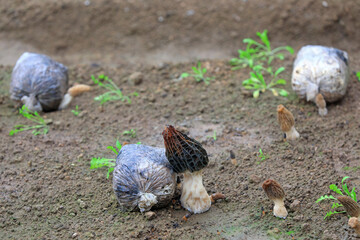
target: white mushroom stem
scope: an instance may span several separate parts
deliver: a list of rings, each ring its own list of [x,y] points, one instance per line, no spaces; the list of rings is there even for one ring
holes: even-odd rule
[[[292,126],[289,131],[285,132],[286,134],[286,139],[291,140],[295,140],[293,139],[299,138],[300,135],[299,134],[295,128],[296,127]]]
[[[273,199],[274,205],[274,207],[273,212],[276,217],[283,218],[285,219],[287,217],[288,213],[285,207],[284,203],[284,199]]]
[[[203,184],[202,179],[202,170],[192,173],[188,171],[184,172],[184,177],[182,185],[181,203],[184,208],[193,213],[202,213],[208,210],[211,206],[211,199],[206,190]]]
[[[351,217],[348,222],[348,225],[355,230],[355,231],[359,236],[360,234],[360,223],[359,219],[355,217]]]
[[[148,211],[156,204],[158,203],[157,198],[154,194],[150,193],[141,193],[141,195],[140,199],[138,203],[138,206],[141,212]]]
[[[58,110],[60,110],[64,109],[69,105],[73,98],[68,92],[67,94],[65,94],[63,98],[61,103],[60,104],[58,108]]]

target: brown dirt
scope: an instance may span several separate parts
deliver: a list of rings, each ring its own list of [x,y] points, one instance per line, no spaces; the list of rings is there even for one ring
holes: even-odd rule
[[[232,71],[227,61],[242,45],[241,40],[246,37],[254,37],[256,32],[268,28],[273,46],[290,45],[297,50],[304,44],[322,44],[341,48],[349,53],[351,70],[360,70],[360,37],[358,16],[360,5],[358,1],[327,1],[328,6],[324,7],[322,1],[268,1],[264,0],[207,2],[209,1],[122,1],[108,0],[90,1],[90,6],[85,6],[84,1],[0,0],[0,64],[0,129],[2,136],[0,143],[0,239],[145,239],[292,239],[286,232],[292,231],[294,239],[355,239],[354,231],[348,227],[346,214],[339,214],[323,221],[323,216],[330,207],[330,203],[316,204],[316,199],[322,194],[330,194],[329,185],[335,183],[339,185],[343,176],[350,176],[349,186],[360,189],[359,166],[360,107],[357,100],[360,84],[352,73],[348,94],[343,100],[328,107],[329,113],[325,118],[319,117],[315,105],[300,100],[292,93],[288,98],[274,97],[268,91],[255,100],[242,94],[241,81],[248,77],[248,69]],[[208,212],[190,217],[186,223],[181,220],[187,211],[174,206],[156,210],[156,219],[148,220],[139,212],[121,213],[112,190],[111,179],[106,179],[106,169],[89,170],[90,159],[96,156],[113,157],[106,147],[114,144],[115,139],[163,147],[161,132],[166,124],[181,126],[192,137],[201,141],[210,155],[210,162],[204,173],[204,183],[209,193],[222,192],[227,198],[216,203]],[[27,123],[25,119],[16,113],[8,93],[12,67],[19,56],[24,50],[45,53],[69,66],[71,85],[75,82],[89,84],[91,75],[106,74],[128,94],[136,90],[139,94],[132,103],[112,102],[101,107],[92,99],[103,92],[98,88],[75,99],[67,110],[42,114],[53,121],[46,136],[34,136],[28,131],[12,136],[7,134],[15,124]],[[272,214],[272,205],[261,188],[261,182],[272,177],[284,186],[289,215],[286,220],[275,219]],[[276,106],[283,103],[294,115],[301,138],[295,142],[283,142],[276,118]],[[188,78],[179,81],[180,74],[191,69],[198,59],[204,59],[203,64],[216,79],[208,86]],[[293,56],[279,64],[287,69],[283,76],[288,82],[286,87],[289,91]],[[143,82],[135,87],[127,79],[136,70],[145,75]],[[122,137],[122,131],[137,128],[137,138]],[[229,156],[230,149],[235,153],[238,165],[234,167]],[[268,158],[260,163],[258,152],[261,148]],[[82,112],[77,118],[71,111],[77,104]],[[295,200],[299,200],[298,208],[289,208]],[[216,141],[211,138],[215,130],[217,135]]]

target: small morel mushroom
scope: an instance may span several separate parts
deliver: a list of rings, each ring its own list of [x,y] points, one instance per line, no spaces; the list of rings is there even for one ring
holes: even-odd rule
[[[353,217],[359,218],[360,216],[360,207],[351,197],[345,196],[341,196],[337,198],[340,203],[345,207],[347,214]]]
[[[282,105],[278,105],[277,110],[278,121],[281,127],[281,129],[286,135],[286,139],[293,140],[299,137],[300,136],[298,132],[296,131],[295,126],[295,121],[293,116],[291,112]]]
[[[355,230],[356,234],[360,235],[360,223],[359,218],[355,217],[351,217],[348,222],[348,225]]]
[[[318,108],[318,111],[320,116],[324,116],[327,115],[327,111],[328,113],[326,106],[326,102],[322,94],[320,93],[318,93],[316,97],[315,102]]]
[[[184,177],[182,186],[181,203],[184,208],[193,213],[201,213],[207,211],[211,206],[211,198],[208,194],[202,182],[202,169],[208,165],[208,156],[206,151],[199,142],[178,131],[171,125],[166,127],[162,134],[163,135],[167,158],[176,173],[183,173]]]
[[[268,179],[262,184],[262,188],[263,188],[268,198],[274,202],[274,207],[273,212],[275,216],[281,218],[285,219],[287,217],[288,213],[284,205],[285,193],[282,187],[274,180]]]

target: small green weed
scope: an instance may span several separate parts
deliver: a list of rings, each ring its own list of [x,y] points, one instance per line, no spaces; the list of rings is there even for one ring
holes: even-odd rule
[[[207,73],[207,69],[201,67],[201,62],[198,62],[197,67],[192,67],[194,73],[189,73],[185,72],[181,74],[181,78],[193,77],[197,82],[199,82],[204,81],[206,85],[210,84],[210,81],[214,79],[214,77],[207,77],[203,76]]]
[[[260,94],[260,92],[264,92],[267,90],[271,90],[274,96],[279,96],[277,95],[286,96],[289,94],[286,90],[277,88],[276,86],[279,85],[286,85],[286,81],[287,80],[278,78],[278,75],[286,69],[283,67],[278,68],[275,73],[272,72],[271,67],[266,71],[270,74],[271,78],[271,80],[269,84],[267,84],[265,80],[263,75],[260,70],[256,69],[258,71],[252,72],[250,74],[250,78],[246,80],[243,81],[242,84],[244,88],[249,90],[253,90],[253,96],[254,98],[258,98]]]
[[[347,166],[342,169],[345,171],[355,171],[353,172],[360,170],[360,166],[350,167]]]
[[[78,116],[79,115],[81,111],[79,111],[79,109],[78,105],[76,105],[75,110],[71,110],[72,113],[76,116]]]
[[[241,68],[248,67],[252,68],[257,65],[263,65],[263,61],[270,65],[274,59],[279,58],[277,59],[283,60],[285,55],[279,51],[287,51],[293,55],[294,51],[290,46],[284,46],[272,49],[270,42],[267,35],[268,31],[264,29],[263,33],[257,32],[257,36],[260,38],[261,42],[258,42],[250,38],[247,38],[242,41],[247,44],[247,45],[245,50],[238,50],[239,54],[239,58],[234,58],[230,60],[230,64],[235,67],[231,68],[234,70]]]
[[[350,197],[356,202],[357,202],[357,198],[355,190],[355,186],[351,191],[352,192],[349,191],[346,183],[344,183],[346,179],[350,178],[347,176],[346,176],[341,180],[342,188],[345,194]],[[334,214],[340,213],[344,213],[346,211],[342,211],[340,212],[336,211],[336,208],[343,206],[343,205],[336,202],[333,202],[332,206],[331,208],[335,210],[327,212],[324,218],[325,220],[328,216],[329,217]],[[318,203],[324,200],[337,200],[334,196],[330,195],[324,195],[315,201]],[[341,195],[344,195],[342,191],[334,184],[331,184],[329,187],[332,191]]]
[[[129,96],[125,96],[119,88],[109,77],[104,75],[99,75],[97,79],[92,75],[91,77],[94,83],[101,87],[107,89],[105,90],[109,90],[107,92],[94,98],[95,101],[100,101],[100,104],[103,104],[109,101],[114,101],[118,100],[123,101],[127,101],[131,105],[131,101],[130,96],[138,96],[138,92],[134,92]]]
[[[261,148],[259,150],[259,156],[260,160],[256,162],[258,163],[256,164],[259,164],[267,159],[269,156],[264,154]]]
[[[130,130],[125,131],[121,134],[124,136],[128,136],[132,138],[135,138],[136,136],[136,129],[132,129]]]
[[[358,81],[360,81],[360,71],[356,73],[357,78],[358,76]]]
[[[212,138],[215,142],[217,139],[216,129],[215,131],[214,129],[213,134],[212,136],[207,136],[207,138]]]
[[[33,129],[32,134],[35,135],[43,134],[47,134],[49,130],[48,123],[45,119],[40,116],[37,112],[31,112],[24,104],[20,110],[19,108],[19,113],[25,117],[26,118],[36,123],[37,124],[32,126],[26,125],[16,125],[9,133],[10,137],[11,136],[18,133],[19,132],[25,131]]]
[[[116,159],[114,158],[106,158],[98,157],[96,158],[92,158],[90,164],[90,169],[95,169],[104,167],[108,167],[107,178],[109,178],[110,174],[114,169],[115,167]],[[122,147],[122,144],[120,144],[119,140],[117,140],[115,146],[107,146],[107,150],[108,149],[115,153],[116,157],[118,155]],[[141,144],[141,142],[136,143],[139,144]]]

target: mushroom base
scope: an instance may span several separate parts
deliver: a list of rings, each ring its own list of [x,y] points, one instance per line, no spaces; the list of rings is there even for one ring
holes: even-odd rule
[[[65,94],[62,100],[62,101],[59,106],[58,109],[59,110],[65,109],[70,103],[72,100],[72,96],[68,93],[66,94]]]
[[[360,223],[359,219],[355,217],[351,217],[348,222],[348,225],[355,230],[355,231],[359,236],[360,234]]]
[[[286,134],[286,139],[291,140],[295,140],[293,139],[299,138],[300,135],[299,134],[293,125],[289,131],[285,132]]]
[[[182,186],[181,203],[184,208],[193,213],[202,213],[210,209],[211,205],[211,199],[203,185],[202,178],[202,171],[192,172],[186,171],[184,174],[184,178]]]
[[[323,116],[327,115],[328,111],[327,112],[327,108],[320,108],[319,107],[318,112],[320,116]]]
[[[275,205],[274,206],[273,212],[275,216],[281,218],[285,219],[287,217],[288,213],[284,205],[284,200],[282,199],[275,199],[277,200],[273,200]]]

